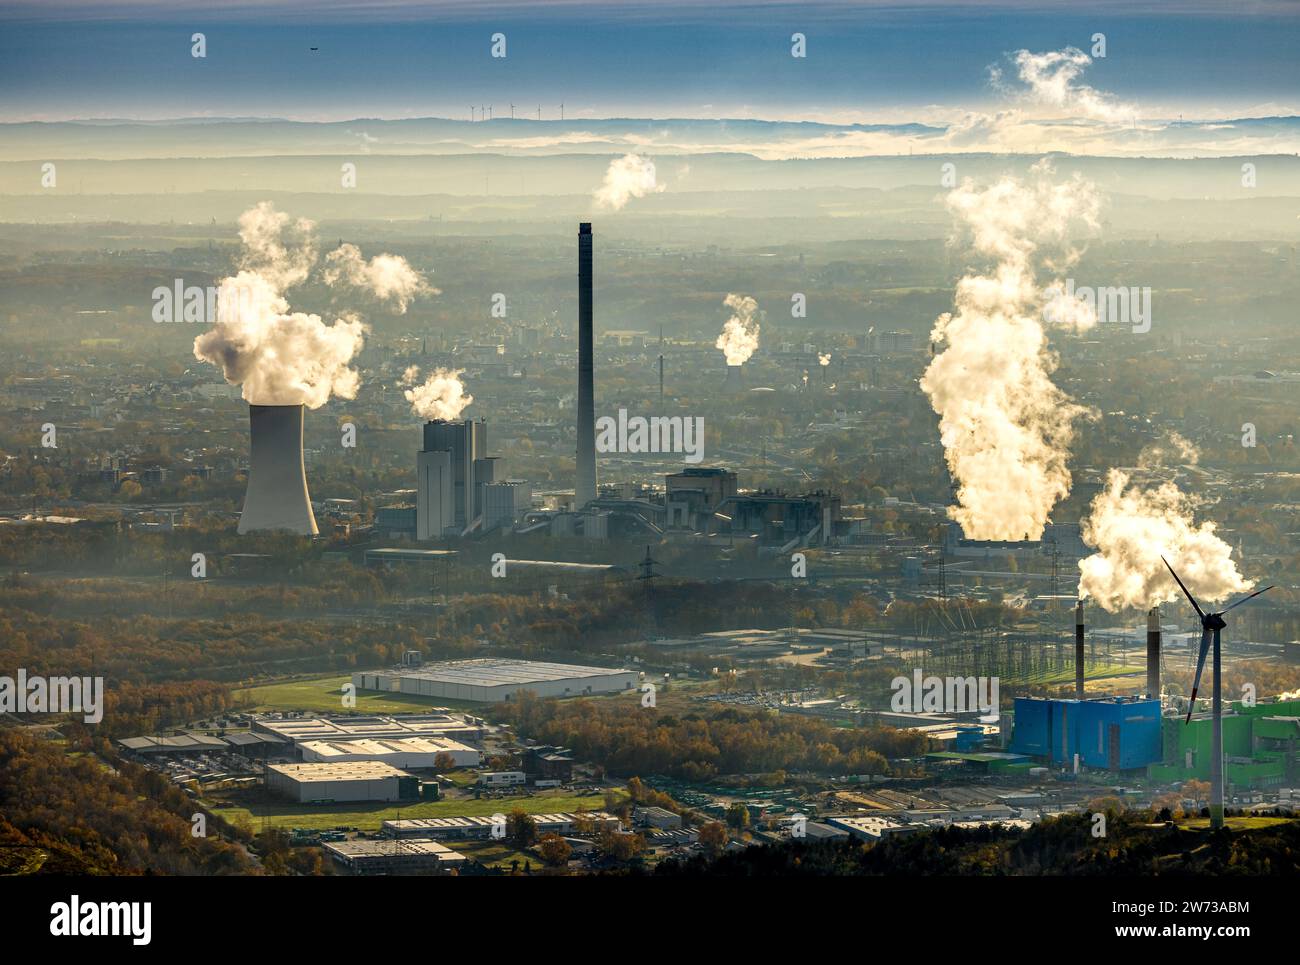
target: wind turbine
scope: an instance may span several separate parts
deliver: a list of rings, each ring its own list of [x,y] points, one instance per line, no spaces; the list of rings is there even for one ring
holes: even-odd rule
[[[1203,629],[1196,672],[1185,722],[1189,724],[1210,644],[1213,643],[1212,679],[1213,683],[1212,706],[1211,778],[1210,829],[1221,829],[1224,823],[1223,735],[1222,728],[1221,667],[1221,631],[1227,626],[1222,614],[1273,588],[1268,586],[1245,597],[1218,612],[1205,613],[1169,563],[1162,555],[1162,560],[1201,619]]]

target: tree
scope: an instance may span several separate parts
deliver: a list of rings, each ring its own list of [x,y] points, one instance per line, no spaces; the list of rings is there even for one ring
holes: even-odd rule
[[[441,752],[436,755],[434,761],[434,768],[439,773],[443,773],[451,771],[455,769],[457,765],[453,756],[446,752]]]
[[[729,806],[726,813],[726,819],[728,826],[740,830],[747,828],[750,823],[750,816],[748,808],[744,803],[736,802]]]
[[[566,865],[572,853],[572,847],[558,834],[552,832],[542,836],[538,845],[537,850],[544,863],[550,867],[562,867]]]
[[[516,808],[510,814],[507,819],[507,838],[516,849],[522,850],[527,848],[537,841],[538,835],[536,821],[522,809]]]
[[[712,854],[718,854],[726,845],[729,838],[726,826],[719,822],[708,822],[701,827],[699,833],[699,841]]]

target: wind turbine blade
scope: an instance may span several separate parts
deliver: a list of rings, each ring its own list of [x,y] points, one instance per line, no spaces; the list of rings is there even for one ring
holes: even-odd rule
[[[1221,613],[1225,613],[1234,608],[1274,588],[1274,586],[1268,586],[1247,596],[1225,608]]]
[[[1169,570],[1187,598],[1201,618],[1204,619],[1205,615],[1198,603],[1190,593],[1170,564],[1161,556],[1162,561]]]
[[[1190,698],[1185,723],[1189,723],[1195,703],[1200,681],[1212,639],[1212,631],[1208,628],[1203,630],[1197,667]]]

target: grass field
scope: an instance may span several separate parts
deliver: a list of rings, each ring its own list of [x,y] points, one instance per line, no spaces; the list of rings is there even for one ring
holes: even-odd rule
[[[1234,830],[1244,830],[1261,828],[1293,822],[1295,818],[1260,816],[1226,816],[1225,821],[1225,826]],[[1178,823],[1180,827],[1195,830],[1203,830],[1209,828],[1209,818],[1190,818]]]
[[[457,816],[488,816],[497,812],[508,813],[518,807],[528,813],[549,813],[604,809],[604,795],[577,796],[561,792],[543,791],[533,796],[498,800],[451,799],[432,802],[414,802],[400,806],[389,803],[303,805],[287,802],[239,803],[216,796],[201,802],[215,814],[233,824],[246,823],[253,831],[260,831],[265,818],[272,827],[320,830],[341,826],[353,827],[367,831],[378,831],[384,820]]]
[[[353,709],[360,713],[415,713],[434,707],[463,710],[481,714],[490,704],[377,692],[357,691],[355,709],[342,706],[342,687],[351,682],[351,675],[333,675],[263,685],[236,691],[234,696],[240,708],[255,711],[293,710],[338,713]]]

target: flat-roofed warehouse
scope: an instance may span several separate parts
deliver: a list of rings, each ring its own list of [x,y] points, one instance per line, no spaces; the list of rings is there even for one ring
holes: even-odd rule
[[[484,722],[479,718],[467,715],[432,712],[431,713],[394,716],[378,715],[316,715],[310,716],[258,715],[253,718],[252,731],[272,735],[297,746],[309,741],[400,740],[412,738],[446,738],[455,740],[478,739],[484,735]]]
[[[374,690],[465,701],[496,702],[507,700],[518,692],[529,691],[540,697],[558,697],[613,693],[634,689],[639,681],[639,671],[508,659],[484,658],[428,664],[420,667],[353,674],[353,683],[360,690]]]
[[[451,816],[437,818],[391,819],[382,822],[382,832],[385,837],[431,839],[486,839],[492,836],[494,822],[491,816]],[[605,827],[616,829],[622,827],[619,818],[604,811],[530,814],[539,834],[555,833],[563,835],[573,834],[585,826],[598,830]]]
[[[398,768],[428,769],[436,766],[435,762],[441,754],[449,756],[456,767],[475,767],[481,763],[482,755],[480,751],[454,740],[434,737],[413,737],[397,739],[320,740],[303,741],[299,745],[303,760],[310,762],[348,762],[370,760],[383,762]]]
[[[266,785],[268,790],[299,803],[376,801],[389,802],[419,799],[420,779],[386,763],[374,761],[354,761],[342,763],[301,763],[268,765],[266,769]]]
[[[412,840],[386,841],[355,839],[324,844],[325,851],[339,863],[355,874],[409,873],[422,870],[431,871],[458,867],[466,862],[465,856],[431,840]]]

